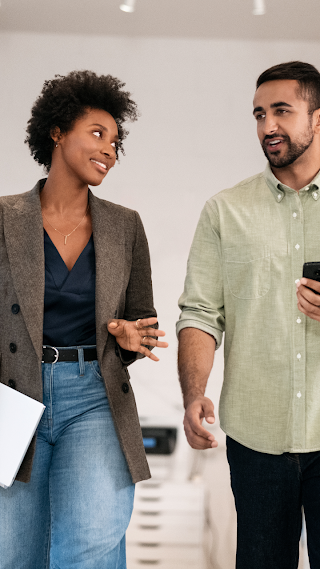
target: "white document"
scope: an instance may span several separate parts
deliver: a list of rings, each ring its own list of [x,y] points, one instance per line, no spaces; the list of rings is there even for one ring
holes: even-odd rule
[[[7,488],[11,486],[19,469],[45,408],[43,404],[1,383],[0,384],[0,487]]]

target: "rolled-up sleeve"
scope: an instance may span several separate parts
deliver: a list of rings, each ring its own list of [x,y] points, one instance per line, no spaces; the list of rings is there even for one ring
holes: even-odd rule
[[[181,310],[180,318],[176,325],[177,336],[183,328],[190,327],[199,329],[213,336],[216,341],[216,349],[221,345],[225,322],[223,284],[219,219],[215,205],[207,202],[201,214],[197,227],[189,255],[184,290],[179,300],[179,306]]]

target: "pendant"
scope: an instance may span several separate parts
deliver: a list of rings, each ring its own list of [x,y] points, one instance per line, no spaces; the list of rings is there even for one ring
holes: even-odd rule
[[[69,236],[64,236],[64,245],[68,244],[67,243],[67,237]]]

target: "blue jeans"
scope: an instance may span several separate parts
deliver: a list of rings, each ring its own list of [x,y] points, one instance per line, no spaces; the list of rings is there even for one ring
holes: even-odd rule
[[[38,428],[36,449],[31,481],[27,484],[16,481],[10,489],[0,489],[0,569],[126,569],[125,534],[132,513],[134,493],[134,485],[116,434],[105,389],[97,361],[83,362],[83,350],[79,350],[80,361],[75,363],[43,364],[43,383],[45,411]]]
[[[231,483],[236,505],[238,530],[236,569],[297,569],[299,556],[299,544],[302,522],[301,510],[303,505],[306,521],[308,551],[311,569],[319,569],[320,565],[320,452],[274,455],[254,451],[227,437],[227,455],[230,467]]]

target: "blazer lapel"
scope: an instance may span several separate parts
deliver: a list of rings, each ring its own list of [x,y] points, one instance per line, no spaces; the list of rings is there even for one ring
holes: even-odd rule
[[[98,356],[101,362],[108,335],[107,326],[107,321],[112,318],[116,317],[116,313],[121,292],[124,273],[124,220],[118,208],[114,208],[112,203],[101,200],[95,196],[89,190],[89,201],[92,219],[96,266],[96,324],[97,346]]]
[[[43,227],[39,195],[40,184],[39,181],[32,191],[19,195],[13,205],[8,203],[4,205],[4,232],[6,245],[14,286],[25,322],[36,352],[39,358],[42,359],[43,316],[44,291],[45,276],[44,269],[44,258]]]
[[[39,181],[32,191],[17,196],[16,203],[4,204],[4,231],[7,250],[14,286],[26,325],[38,357],[42,359],[44,289],[45,283],[44,248],[43,226],[39,196],[40,186]],[[102,358],[103,351],[108,337],[107,322],[110,318],[115,317],[122,285],[124,272],[124,220],[118,208],[113,208],[111,203],[99,199],[89,191],[89,201],[92,218],[96,265],[96,324],[98,357]]]

